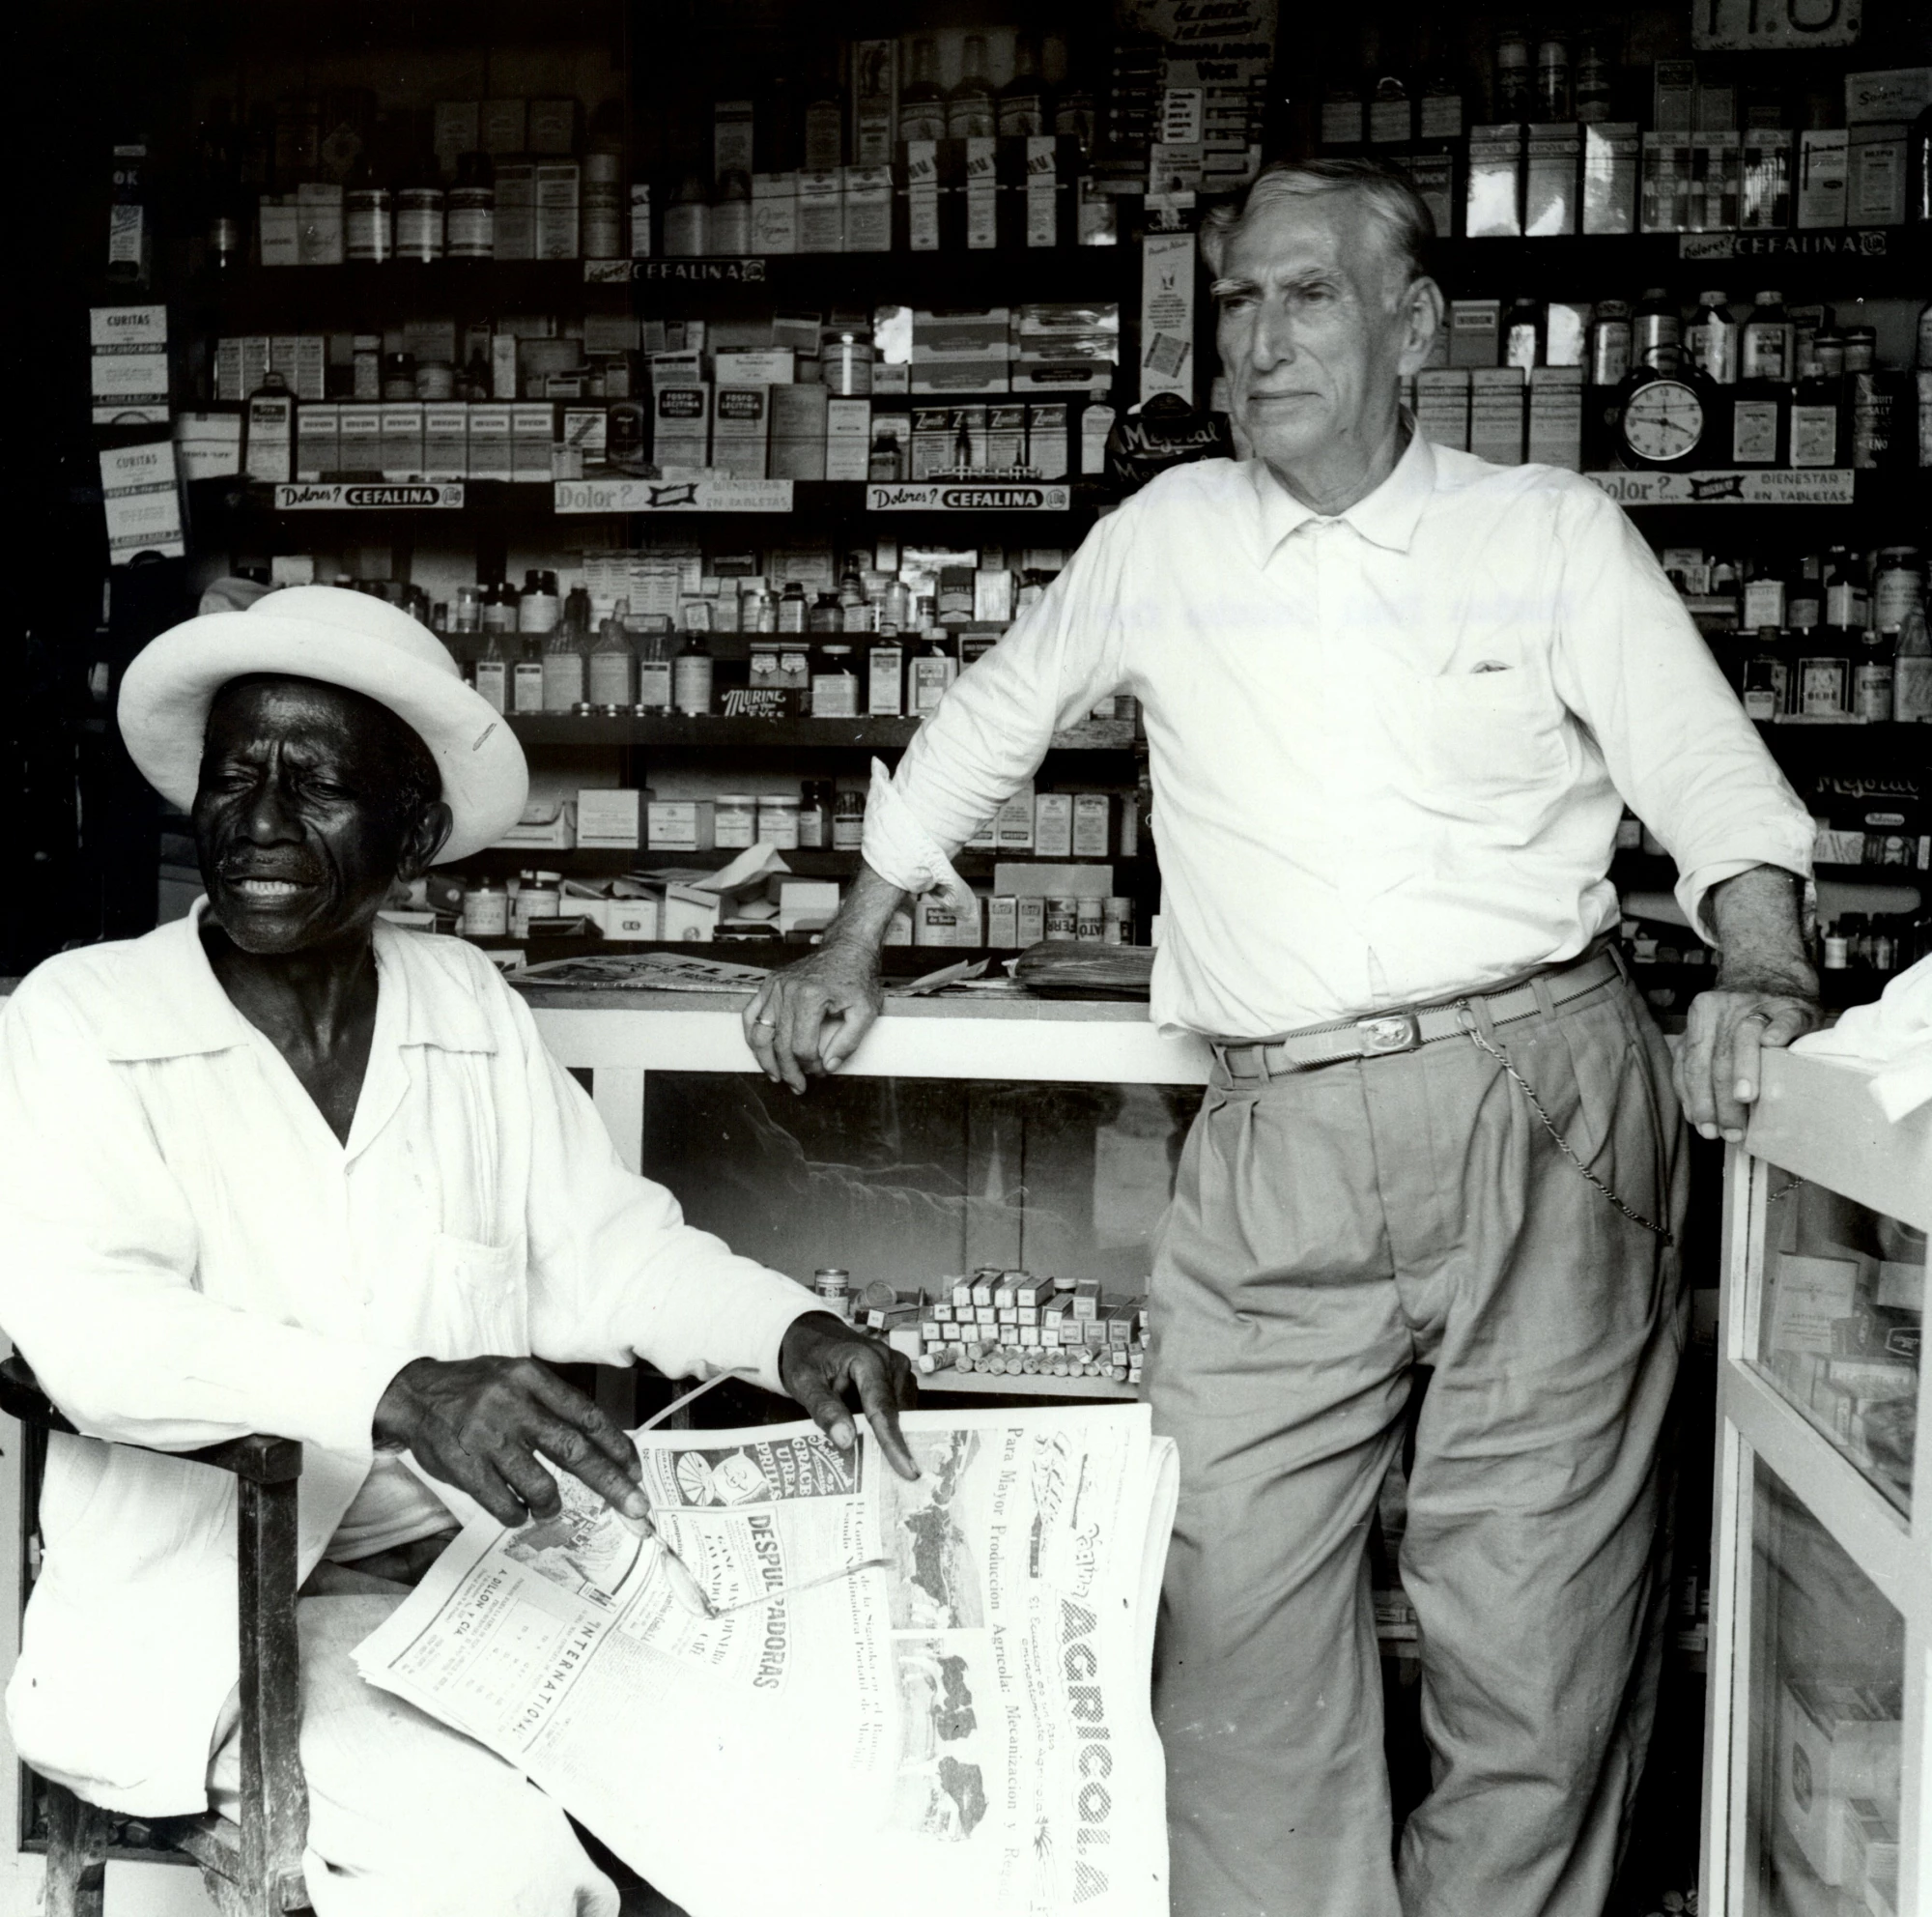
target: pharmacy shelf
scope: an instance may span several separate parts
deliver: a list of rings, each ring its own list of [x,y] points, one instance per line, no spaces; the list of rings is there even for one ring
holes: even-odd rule
[[[1139,1398],[1137,1388],[1095,1377],[1055,1377],[1037,1374],[997,1375],[979,1372],[965,1373],[950,1368],[918,1378],[921,1395],[999,1396],[1096,1399],[1131,1402]]]
[[[1461,239],[1435,243],[1431,269],[1450,297],[1536,298],[1549,300],[1636,299],[1648,286],[1661,285],[1690,297],[1706,288],[1723,288],[1734,300],[1747,300],[1758,289],[1776,287],[1788,300],[1888,297],[1922,298],[1932,278],[1932,239],[1909,227],[1799,233],[1598,236]]]
[[[750,511],[682,508],[637,512],[556,513],[553,482],[465,481],[462,507],[384,504],[278,510],[273,486],[231,480],[195,480],[190,487],[191,512],[231,512],[271,522],[284,532],[323,522],[338,536],[346,524],[362,520],[432,534],[476,522],[526,527],[540,521],[563,537],[572,529],[621,521],[639,530],[691,523],[728,529],[750,542],[767,528],[775,540],[793,537],[797,527],[866,519],[881,532],[917,530],[922,537],[936,537],[940,528],[980,529],[997,522],[1008,544],[1065,544],[1077,542],[1094,513],[1120,501],[1118,489],[1098,479],[1006,482],[1018,491],[1065,486],[1069,502],[1061,510],[1002,505],[869,512],[867,481],[794,480],[789,511]],[[914,402],[899,396],[880,403],[905,408]]]
[[[835,753],[897,751],[909,744],[921,721],[904,718],[813,719],[763,719],[677,715],[640,718],[613,718],[546,714],[511,718],[512,730],[528,746],[630,746],[710,751],[724,747]],[[1131,720],[1094,720],[1054,734],[1049,750],[1066,752],[1128,753],[1135,747],[1135,726]]]
[[[730,850],[686,851],[593,848],[541,850],[536,848],[492,847],[458,862],[461,871],[479,875],[510,874],[537,865],[578,878],[620,875],[637,872],[670,870],[709,873],[719,870],[738,854]],[[1040,861],[1031,854],[1000,855],[984,851],[956,853],[951,863],[965,880],[992,880],[996,865],[1068,864],[1108,866],[1127,874],[1153,868],[1153,859],[1129,856]],[[793,876],[841,878],[855,876],[864,862],[860,852],[817,849],[782,849],[779,854]]]
[[[463,320],[513,313],[635,312],[643,317],[778,307],[790,311],[896,303],[930,309],[1077,299],[1123,300],[1122,281],[1138,265],[1138,248],[1090,246],[917,253],[909,251],[615,262],[452,260],[311,267],[239,266],[193,280],[179,299],[194,325],[230,332],[364,329],[432,314]]]

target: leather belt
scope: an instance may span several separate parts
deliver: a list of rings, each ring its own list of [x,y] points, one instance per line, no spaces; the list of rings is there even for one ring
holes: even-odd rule
[[[1273,1041],[1243,1044],[1213,1043],[1216,1057],[1233,1079],[1264,1078],[1338,1062],[1401,1053],[1471,1030],[1463,1008],[1483,1004],[1492,1024],[1499,1027],[1576,1001],[1620,977],[1619,963],[1609,951],[1599,951],[1560,970],[1541,974],[1533,980],[1491,992],[1472,992],[1448,1003],[1391,1011],[1297,1030]]]

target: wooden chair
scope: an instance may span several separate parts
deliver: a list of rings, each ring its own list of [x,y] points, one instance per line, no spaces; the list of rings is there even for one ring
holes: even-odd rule
[[[130,1821],[83,1801],[53,1780],[40,1780],[45,1821],[46,1917],[101,1917],[106,1857],[174,1853],[195,1862],[220,1917],[282,1917],[309,1909],[302,1871],[308,1807],[298,1753],[300,1699],[297,1623],[298,1484],[302,1469],[302,1445],[277,1436],[253,1436],[180,1455],[232,1474],[238,1480],[242,1795],[240,1824],[214,1814],[143,1820],[151,1842],[117,1843],[117,1830]],[[47,1431],[72,1433],[74,1428],[43,1393],[26,1362],[17,1353],[0,1361],[0,1407],[29,1432],[26,1476],[27,1532],[37,1538],[40,1481]]]

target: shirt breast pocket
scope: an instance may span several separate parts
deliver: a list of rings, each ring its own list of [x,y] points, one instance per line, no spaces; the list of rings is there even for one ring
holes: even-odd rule
[[[434,1356],[446,1360],[488,1354],[521,1356],[528,1353],[528,1305],[526,1243],[521,1234],[508,1244],[496,1245],[438,1232],[430,1238],[430,1278],[419,1334]]]
[[[1552,697],[1520,669],[1507,669],[1410,677],[1403,694],[1415,768],[1429,791],[1452,803],[1459,796],[1488,801],[1544,784],[1561,767],[1561,711]]]

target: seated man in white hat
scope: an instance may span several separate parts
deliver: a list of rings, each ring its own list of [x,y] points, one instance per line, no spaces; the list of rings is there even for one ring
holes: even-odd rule
[[[259,1430],[301,1440],[302,1759],[310,1794],[309,1895],[321,1916],[614,1917],[619,1901],[556,1807],[486,1751],[360,1682],[348,1657],[477,1504],[509,1526],[554,1514],[560,1502],[546,1461],[639,1517],[635,1453],[594,1405],[539,1361],[653,1362],[672,1377],[740,1367],[804,1405],[842,1448],[855,1441],[841,1393],[856,1393],[895,1468],[913,1477],[894,1408],[911,1395],[905,1362],[811,1306],[810,1294],[685,1224],[668,1192],[624,1168],[582,1089],[546,1054],[525,1007],[476,949],[378,922],[393,881],[492,844],[521,814],[527,779],[520,746],[429,632],[379,599],[307,587],[190,621],[156,639],[127,672],[119,717],[133,760],[163,795],[191,809],[208,900],[144,938],[61,954],[30,975],[0,1017],[0,1322],[82,1436],[52,1440],[41,1506],[46,1550],[6,1705],[20,1755],[94,1803],[151,1817],[234,1803],[237,1605],[232,1479],[128,1445],[181,1451]]]

